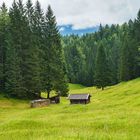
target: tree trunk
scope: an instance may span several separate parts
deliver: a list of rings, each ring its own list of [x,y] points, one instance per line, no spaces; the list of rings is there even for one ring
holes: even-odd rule
[[[104,87],[102,87],[102,90],[104,90]]]
[[[51,98],[50,97],[50,91],[48,91],[47,94],[47,99]]]
[[[39,90],[38,96],[41,98],[41,92]]]

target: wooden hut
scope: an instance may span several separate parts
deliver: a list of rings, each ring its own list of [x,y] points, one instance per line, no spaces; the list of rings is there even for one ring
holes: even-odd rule
[[[68,99],[69,99],[71,104],[86,104],[90,103],[90,101],[91,95],[89,94],[69,94]]]
[[[40,100],[35,100],[31,101],[31,108],[43,107],[51,105],[50,104],[50,100],[48,99],[38,99]]]
[[[48,98],[50,99],[50,103],[55,104],[59,104],[60,102],[60,96],[58,95]]]

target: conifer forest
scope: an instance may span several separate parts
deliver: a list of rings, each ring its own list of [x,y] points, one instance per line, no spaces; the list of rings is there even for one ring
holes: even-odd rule
[[[46,92],[49,99],[51,91],[54,91],[62,96],[66,96],[68,93],[68,83],[81,84],[85,86],[95,86],[104,90],[105,87],[117,84],[123,81],[131,80],[140,77],[140,11],[138,11],[137,18],[121,25],[117,24],[105,25],[100,24],[98,31],[89,34],[85,34],[81,36],[72,34],[70,35],[64,36],[59,33],[59,28],[56,21],[56,18],[50,5],[46,6],[47,11],[42,10],[41,4],[38,0],[35,5],[29,0],[24,5],[21,0],[16,1],[14,0],[12,6],[8,9],[5,3],[2,4],[0,10],[0,92],[5,94],[5,96],[11,97],[32,99],[40,97],[41,92]]]

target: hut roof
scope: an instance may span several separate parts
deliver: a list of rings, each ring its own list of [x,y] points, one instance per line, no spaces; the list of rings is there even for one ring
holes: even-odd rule
[[[92,96],[89,94],[69,94],[68,99],[71,99],[69,100],[74,99],[72,100],[76,99],[75,100],[81,99],[79,100],[85,99],[87,99]]]

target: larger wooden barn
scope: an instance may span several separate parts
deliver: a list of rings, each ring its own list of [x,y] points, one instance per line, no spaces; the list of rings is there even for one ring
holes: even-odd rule
[[[86,104],[90,103],[90,99],[91,95],[89,94],[69,94],[68,99],[69,99],[71,104]]]

